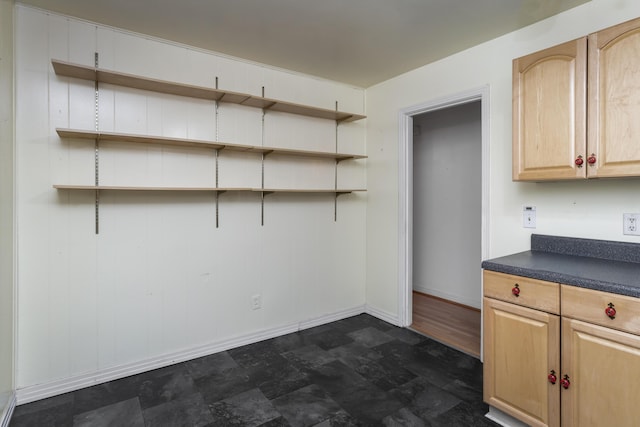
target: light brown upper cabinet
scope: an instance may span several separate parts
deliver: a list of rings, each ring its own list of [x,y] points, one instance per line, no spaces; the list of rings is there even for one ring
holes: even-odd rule
[[[594,167],[588,167],[587,175],[593,177],[640,176],[640,19],[636,19],[590,35],[588,41],[589,68],[588,94],[588,120],[589,155],[594,155],[596,159]]]
[[[585,167],[579,168],[574,161],[580,154],[584,157],[586,141],[586,86],[587,38],[581,38],[513,60],[513,180],[540,180],[585,178]]]
[[[640,176],[640,18],[611,27],[588,36],[513,60],[513,181],[535,181],[611,177]]]

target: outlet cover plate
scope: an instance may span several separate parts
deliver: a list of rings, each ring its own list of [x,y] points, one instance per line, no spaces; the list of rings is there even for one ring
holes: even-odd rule
[[[623,213],[623,235],[631,235],[640,236],[640,213]]]

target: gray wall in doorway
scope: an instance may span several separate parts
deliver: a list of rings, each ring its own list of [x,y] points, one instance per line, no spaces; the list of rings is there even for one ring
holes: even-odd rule
[[[482,174],[481,105],[480,100],[465,104],[425,113],[414,117],[413,170],[413,289],[419,291],[477,308],[481,308],[481,210]]]

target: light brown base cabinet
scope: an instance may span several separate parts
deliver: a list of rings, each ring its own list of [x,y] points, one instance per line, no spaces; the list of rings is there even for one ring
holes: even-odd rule
[[[486,403],[531,426],[564,426],[596,427],[608,425],[636,427],[640,419],[640,299],[484,270],[484,399]]]
[[[558,426],[560,422],[560,386],[549,383],[547,377],[552,371],[560,376],[560,288],[557,284],[484,270],[483,320],[484,324],[484,399],[486,403],[532,426]]]

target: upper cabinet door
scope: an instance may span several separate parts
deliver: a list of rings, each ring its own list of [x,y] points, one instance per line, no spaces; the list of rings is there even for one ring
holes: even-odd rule
[[[589,35],[589,156],[595,156],[595,163],[587,168],[589,177],[640,176],[640,19],[635,19]]]
[[[534,181],[585,178],[587,166],[586,143],[586,87],[587,37],[578,39],[513,60],[513,181],[528,180]]]

